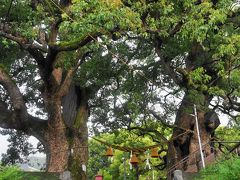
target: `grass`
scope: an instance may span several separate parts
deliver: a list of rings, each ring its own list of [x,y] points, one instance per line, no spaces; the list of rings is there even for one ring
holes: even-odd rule
[[[19,169],[19,168],[12,166],[11,167],[7,166],[3,167],[4,166],[0,166],[0,180],[47,180],[57,180],[59,179],[59,175],[58,173],[54,173],[38,172],[24,172]]]

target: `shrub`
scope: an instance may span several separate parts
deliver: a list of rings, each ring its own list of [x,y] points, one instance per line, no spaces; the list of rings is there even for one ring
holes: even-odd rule
[[[221,160],[212,165],[201,171],[200,172],[199,176],[198,176],[194,179],[199,180],[221,180],[239,180],[240,178],[240,157],[231,157],[230,159],[226,160]]]
[[[23,176],[23,172],[21,172],[19,168],[12,166],[0,166],[0,180],[21,180]]]

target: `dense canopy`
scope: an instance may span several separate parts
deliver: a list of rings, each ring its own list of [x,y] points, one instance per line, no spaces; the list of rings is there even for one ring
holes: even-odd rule
[[[239,124],[238,113],[240,109],[239,98],[239,81],[240,20],[239,15],[240,9],[237,2],[230,0],[189,0],[185,1],[161,0],[144,0],[140,1],[128,0],[59,0],[2,0],[0,6],[0,127],[7,129],[14,129],[36,137],[42,143],[47,154],[47,172],[61,172],[70,169],[73,179],[87,179],[86,167],[88,160],[88,138],[89,134],[87,123],[91,121],[91,130],[96,134],[106,131],[115,133],[120,129],[127,129],[139,135],[148,135],[156,142],[165,142],[169,139],[166,164],[168,168],[198,149],[196,126],[193,115],[193,104],[197,106],[199,125],[203,143],[208,143],[214,137],[214,131],[219,124],[217,118],[209,118],[209,114],[217,117],[216,112],[220,111],[231,116],[234,124]],[[194,162],[190,157],[188,162],[179,168],[185,170]],[[205,150],[207,156],[212,152],[209,144]],[[166,131],[172,130],[172,137],[166,136]]]

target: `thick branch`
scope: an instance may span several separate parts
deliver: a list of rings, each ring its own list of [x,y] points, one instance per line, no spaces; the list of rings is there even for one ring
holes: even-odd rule
[[[57,93],[58,93],[58,96],[62,96],[61,97],[66,95],[67,94],[72,83],[72,80],[74,75],[77,70],[81,65],[82,64],[85,62],[86,56],[87,58],[90,52],[89,53],[88,51],[84,53],[80,55],[81,56],[76,59],[80,59],[76,64],[76,66],[71,68],[68,70],[66,75],[62,83],[61,84]]]
[[[11,99],[13,106],[14,110],[17,111],[26,111],[21,113],[25,113],[27,112],[24,101],[23,97],[19,89],[16,85],[12,80],[2,68],[0,68],[0,83],[7,91]]]
[[[74,73],[75,72],[74,69],[69,69],[71,70],[68,70],[67,74],[57,93],[59,97],[60,95],[61,97],[65,95],[66,95],[69,90],[70,86],[71,85]]]
[[[23,49],[27,49],[32,48],[30,49],[35,49],[39,50],[43,52],[47,52],[47,51],[46,47],[44,47],[36,43],[28,41],[29,40],[25,38],[20,36],[15,36],[10,33],[5,32],[1,27],[3,26],[5,26],[0,24],[0,32],[0,36],[15,42],[19,44]]]
[[[40,70],[40,72],[43,72],[45,63],[45,59],[42,53],[39,51],[35,49],[28,48],[27,50],[29,53],[36,61]]]
[[[97,34],[93,35],[89,35],[83,38],[82,37],[73,41],[64,43],[63,42],[57,45],[50,45],[51,48],[59,52],[62,51],[72,51],[80,48],[84,46],[90,42],[94,40],[95,37],[97,37]]]
[[[20,123],[15,123],[19,120],[17,116],[15,111],[11,111],[7,108],[7,104],[1,101],[0,102],[0,127],[6,129],[11,129],[20,130],[24,132],[29,135],[31,135],[35,137],[41,141],[43,144],[45,140],[44,137],[44,135],[47,128],[47,121],[39,119],[40,118],[34,117],[28,114],[25,120]]]
[[[43,120],[39,118],[35,117],[32,116],[28,114],[28,122],[27,126],[26,133],[35,137],[43,143],[46,141],[45,136],[46,138],[47,126],[48,128],[47,124],[47,120]]]
[[[43,142],[44,140],[44,133],[47,127],[47,121],[44,121],[38,118],[32,116],[27,113],[27,111],[23,97],[19,89],[16,85],[8,75],[1,67],[0,70],[0,83],[6,90],[10,97],[13,108],[13,112],[7,108],[7,104],[2,101],[0,101],[0,127],[5,128],[19,130],[21,130],[30,135],[34,136]]]
[[[52,23],[51,30],[49,36],[49,43],[56,43],[58,32],[59,26],[62,21],[62,19],[60,18],[56,20]]]
[[[5,129],[9,129],[22,130],[28,134],[36,137],[36,134],[41,131],[45,131],[47,127],[47,121],[45,120],[40,119],[36,117],[34,117],[28,114],[28,122],[26,125],[27,127],[24,129],[22,129],[22,125],[20,126],[15,122],[19,120],[17,118],[16,120],[15,112],[9,110],[4,102],[0,101],[0,127]]]
[[[12,115],[11,111],[7,109],[7,105],[4,102],[0,101],[0,127],[6,129],[17,129],[17,125],[13,120],[11,117],[12,117]]]

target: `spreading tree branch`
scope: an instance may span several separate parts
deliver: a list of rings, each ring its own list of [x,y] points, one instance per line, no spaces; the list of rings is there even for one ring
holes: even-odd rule
[[[2,85],[9,95],[13,109],[13,111],[9,110],[7,107],[6,103],[0,101],[0,110],[1,114],[0,117],[2,123],[2,127],[6,127],[16,129],[21,129],[23,130],[28,127],[29,124],[32,124],[31,120],[34,120],[34,117],[30,116],[27,111],[23,96],[20,91],[16,84],[14,82],[2,68],[0,68],[0,84]],[[40,119],[37,120],[40,121]]]
[[[16,85],[4,70],[0,67],[0,83],[8,93],[12,102],[13,107],[15,111],[21,111],[22,114],[26,114],[27,112],[24,101],[23,97],[19,89]]]
[[[20,91],[16,84],[14,82],[2,68],[0,68],[0,83],[7,92],[10,97],[11,102],[13,109],[13,110],[8,109],[8,107],[6,103],[0,100],[0,127],[7,129],[11,129],[20,130],[30,135],[34,136],[42,141],[44,141],[44,133],[47,127],[47,121],[34,117],[28,114],[26,106],[24,100],[23,96]]]
[[[36,49],[42,52],[46,53],[47,51],[46,47],[41,46],[40,44],[36,43],[30,41],[26,38],[18,35],[18,36],[12,34],[4,31],[3,28],[5,26],[4,24],[0,24],[0,36],[10,40],[17,43],[18,44],[24,49],[26,50],[30,48],[31,49]]]
[[[146,128],[135,126],[137,127],[130,127],[127,129],[131,131],[132,130],[138,130],[144,133],[148,133],[151,132],[155,134],[156,134],[156,136],[162,139],[164,143],[165,142],[169,142],[168,141],[164,135],[158,131],[154,129],[150,128]]]
[[[2,101],[0,101],[0,127],[6,129],[13,129],[22,131],[27,134],[35,137],[38,139],[43,143],[46,141],[45,138],[45,134],[47,127],[47,121],[36,117],[34,117],[28,114],[26,118],[28,118],[20,123],[16,123],[20,120],[19,119],[16,115],[16,112],[14,111],[9,110],[6,103]]]
[[[62,42],[58,44],[53,44],[51,45],[50,43],[49,47],[57,51],[57,52],[66,51],[71,51],[76,50],[84,46],[94,40],[95,40],[95,38],[99,35],[101,34],[99,33],[95,33],[97,34],[90,35],[90,34],[85,37],[81,37],[75,40],[68,42]]]

